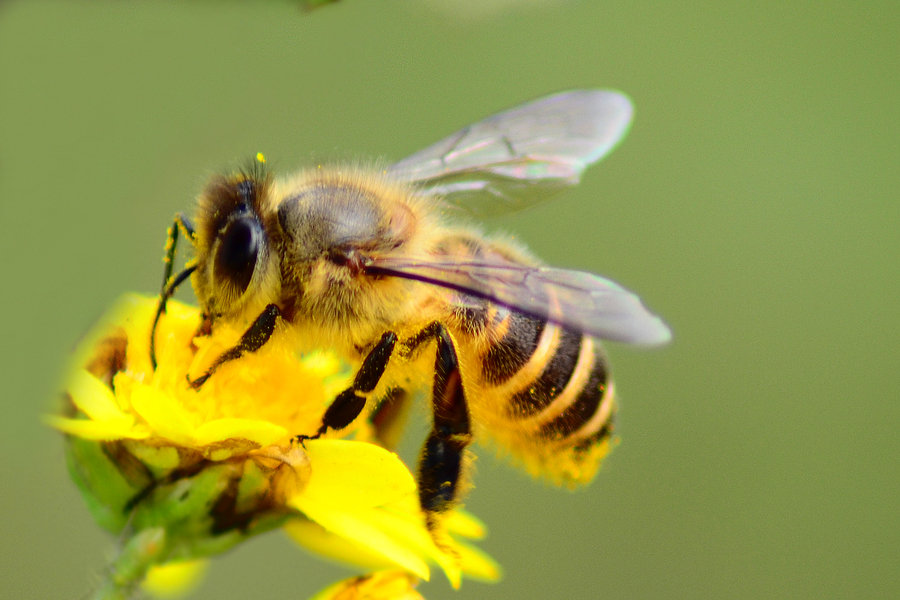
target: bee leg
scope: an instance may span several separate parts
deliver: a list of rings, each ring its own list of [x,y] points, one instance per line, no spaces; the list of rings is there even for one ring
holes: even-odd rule
[[[437,324],[432,326],[437,340],[437,348],[432,402],[433,418],[433,427],[423,447],[418,469],[419,500],[426,517],[426,523],[434,536],[438,527],[440,515],[453,507],[457,498],[457,487],[462,473],[464,452],[472,439],[468,409],[461,381],[458,359],[451,339],[444,326]]]
[[[155,335],[161,315],[165,313],[167,301],[174,293],[180,284],[184,282],[196,269],[196,265],[189,265],[173,279],[172,277],[179,233],[183,232],[188,239],[193,240],[195,236],[194,228],[188,219],[179,213],[175,218],[173,225],[169,228],[166,249],[164,276],[158,304],[150,334],[150,358],[153,371],[157,366],[155,342]]]
[[[255,351],[262,347],[270,338],[274,330],[277,319],[282,313],[276,304],[269,304],[265,308],[244,333],[237,345],[226,351],[218,357],[204,374],[194,380],[188,380],[193,389],[199,389],[223,363],[240,358],[246,353]]]
[[[321,426],[313,436],[301,435],[295,436],[294,441],[299,442],[308,439],[317,439],[329,429],[336,430],[343,429],[359,416],[365,406],[367,399],[367,394],[373,391],[379,382],[385,370],[397,340],[397,335],[390,331],[383,334],[380,340],[368,354],[356,375],[352,386],[340,393],[327,409],[323,417]]]

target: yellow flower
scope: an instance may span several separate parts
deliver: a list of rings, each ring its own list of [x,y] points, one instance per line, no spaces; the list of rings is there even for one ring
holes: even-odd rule
[[[178,598],[193,590],[207,570],[208,561],[203,559],[188,560],[171,562],[151,568],[148,572],[142,586],[145,590],[160,598]]]
[[[424,600],[422,596],[414,589],[418,581],[403,571],[380,571],[365,576],[357,577],[336,583],[317,594],[312,600]]]
[[[472,517],[458,511],[447,518],[448,549],[438,548],[427,531],[417,503],[416,482],[405,464],[392,452],[370,443],[345,438],[355,433],[354,426],[325,438],[292,444],[293,435],[314,433],[332,399],[347,386],[351,374],[336,357],[321,352],[300,357],[277,335],[258,351],[222,365],[198,391],[188,385],[244,332],[218,325],[213,336],[196,336],[201,319],[198,309],[172,301],[156,330],[157,368],[153,371],[149,356],[149,337],[157,299],[127,295],[82,347],[66,385],[66,414],[47,417],[50,424],[68,435],[67,453],[71,472],[98,524],[128,539],[110,578],[119,589],[151,575],[148,583],[164,582],[155,588],[169,590],[182,574],[175,566],[169,574],[158,566],[176,562],[192,566],[195,559],[224,551],[252,535],[283,526],[295,540],[318,554],[381,572],[401,572],[403,576],[361,578],[358,585],[386,591],[403,588],[395,597],[416,598],[416,592],[401,582],[429,578],[429,563],[439,565],[456,588],[462,575],[493,581],[499,577],[499,567],[487,556],[457,538],[482,536],[484,528]]]

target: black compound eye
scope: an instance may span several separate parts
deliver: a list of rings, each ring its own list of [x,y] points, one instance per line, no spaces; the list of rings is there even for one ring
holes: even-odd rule
[[[261,234],[260,227],[256,219],[245,217],[230,221],[221,233],[219,245],[216,256],[215,268],[217,277],[227,280],[242,292],[247,288],[252,278],[258,258]]]

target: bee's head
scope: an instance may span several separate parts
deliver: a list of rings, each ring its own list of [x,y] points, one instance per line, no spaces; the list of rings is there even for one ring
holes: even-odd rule
[[[217,177],[207,187],[200,199],[196,228],[197,268],[193,277],[194,288],[205,313],[214,319],[224,315],[234,316],[247,309],[259,310],[257,305],[268,303],[278,292],[271,287],[277,287],[276,267],[277,261],[272,260],[272,249],[261,216],[261,203],[265,201],[270,181],[259,168],[256,172]]]

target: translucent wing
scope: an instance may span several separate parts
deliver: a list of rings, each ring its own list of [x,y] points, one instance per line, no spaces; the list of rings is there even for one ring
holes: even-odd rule
[[[656,345],[668,342],[672,338],[668,326],[657,316],[648,310],[637,295],[612,281],[590,273],[539,266],[530,266],[504,262],[466,261],[436,261],[390,257],[370,259],[364,268],[368,273],[406,278],[456,290],[465,294],[485,299],[513,310],[535,316],[598,338],[635,344]]]
[[[480,216],[522,208],[544,199],[555,191],[577,184],[584,170],[611,151],[627,132],[633,111],[630,100],[619,92],[606,90],[573,90],[545,97],[501,113],[469,126],[439,142],[391,166],[388,171],[402,180],[419,184],[428,193],[438,194],[448,202]]]

